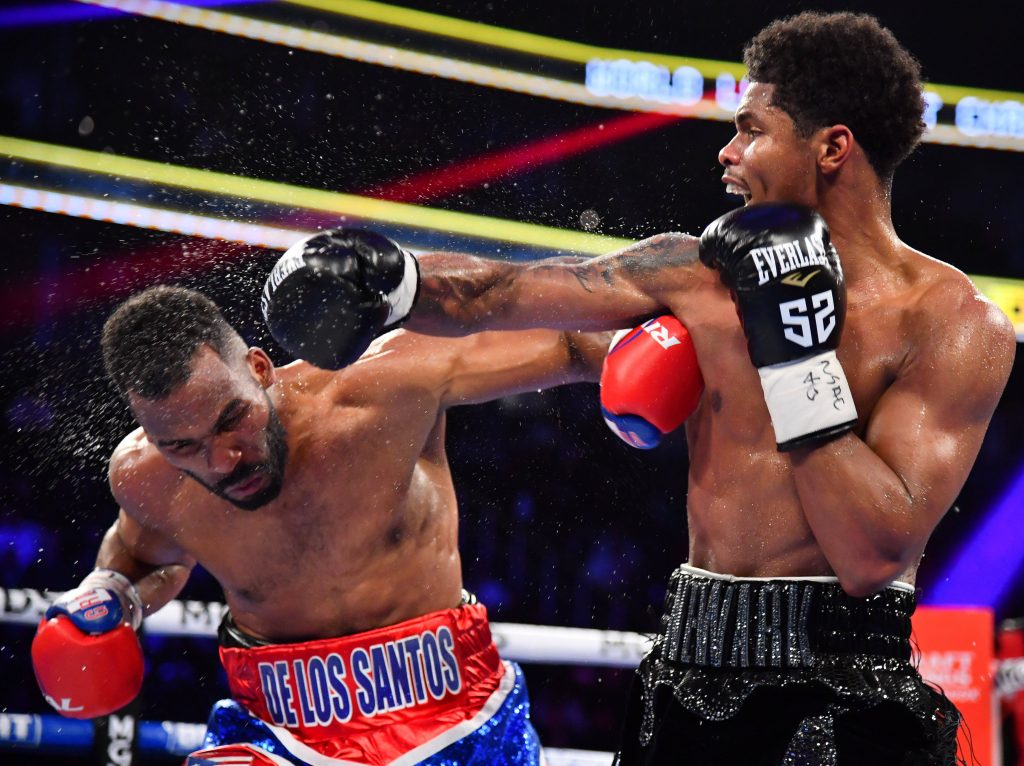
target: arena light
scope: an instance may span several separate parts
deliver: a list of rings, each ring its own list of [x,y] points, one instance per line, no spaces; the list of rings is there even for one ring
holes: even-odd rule
[[[232,260],[251,255],[251,246],[285,249],[308,232],[238,222],[140,205],[5,184],[0,184],[0,203],[22,208],[220,241],[217,246],[190,246],[179,240],[164,240],[143,249],[136,248],[85,266],[70,265],[62,270],[57,279],[41,284],[38,279],[8,280],[0,287],[0,334],[33,325],[39,320],[41,310],[49,322],[80,310],[95,302],[120,297],[153,283],[198,275]]]
[[[0,153],[24,160],[60,167],[231,197],[352,217],[484,239],[512,242],[545,249],[597,254],[624,246],[631,241],[582,232],[420,206],[239,176],[4,136],[0,136]]]
[[[307,232],[297,230],[245,223],[124,202],[119,202],[61,192],[0,183],[0,204],[175,233],[284,250]],[[458,232],[466,236],[531,246],[547,252],[562,250],[593,255],[607,252],[631,244],[632,240],[600,236],[542,226],[421,208],[437,214],[436,223],[442,224],[437,230],[444,232],[455,231],[443,223],[450,214],[463,222],[471,218],[474,225]],[[1024,341],[1024,310],[1024,281],[982,276],[971,276],[981,291],[1015,321],[1018,341]],[[26,291],[16,285],[4,294],[0,294],[0,305],[4,305],[5,294],[8,308],[20,304],[15,296]],[[564,242],[561,248],[552,242],[556,235]],[[401,223],[390,219],[373,219],[391,223]],[[509,236],[498,238],[497,231]],[[8,317],[19,313],[7,311]],[[273,201],[260,197],[261,202]],[[81,288],[93,298],[93,293]]]
[[[583,84],[541,76],[363,41],[344,36],[312,31],[275,22],[195,8],[163,0],[77,0],[83,3],[118,9],[140,15],[240,37],[334,56],[350,60],[573,103],[632,111],[653,111],[712,120],[732,121],[732,114],[710,99],[692,105],[659,103],[640,98],[622,98],[597,95]]]
[[[744,65],[738,62],[602,47],[412,9],[371,0],[284,0],[289,3],[335,14],[445,37],[465,42],[499,48],[523,54],[587,65],[595,61],[625,61],[633,63],[648,63],[671,70],[689,66],[713,81],[725,73],[738,80],[746,74]],[[936,84],[929,84],[928,88],[941,96],[947,104],[969,96],[983,98],[991,101],[1024,100],[1024,93],[998,90]]]
[[[128,12],[119,9],[95,7],[91,8],[66,2],[28,4],[0,9],[0,28],[12,28],[74,22],[124,16]],[[190,0],[191,5],[205,7],[214,7],[246,4],[253,5],[270,0]]]
[[[745,67],[739,63],[655,53],[645,53],[597,46],[495,26],[368,0],[284,0],[289,3],[332,13],[472,43],[501,48],[519,53],[583,64],[595,59],[623,59],[648,61],[674,69],[683,66],[691,66],[711,77],[726,71],[738,79],[744,75]]]
[[[64,23],[124,15],[123,11],[106,8],[86,8],[63,2],[55,3],[40,3],[15,6],[0,10],[0,28],[9,28]]]
[[[622,97],[640,97],[659,102],[692,104],[705,96],[706,80],[710,82],[720,106],[731,114],[734,108],[737,86],[746,73],[742,63],[600,47],[391,5],[373,0],[285,0],[292,4],[466,42],[514,51],[520,54],[561,60],[586,65],[586,85],[591,92]],[[925,118],[929,129],[938,133],[925,139],[938,144],[966,145],[998,149],[1021,149],[1014,140],[1024,139],[1024,93],[1009,91],[930,83],[926,86],[927,106]],[[953,125],[937,125],[937,114],[944,105],[953,110]],[[984,136],[988,142],[962,143],[965,137],[976,138]]]
[[[632,114],[558,134],[444,167],[424,172],[398,182],[392,182],[368,189],[365,193],[375,197],[397,201],[412,201],[423,202],[512,173],[519,173],[576,154],[620,141],[635,135],[665,126],[680,119],[676,116],[651,113]]]
[[[581,83],[541,76],[363,41],[344,36],[317,32],[285,24],[191,7],[165,0],[77,0],[82,3],[106,7],[227,34],[398,69],[579,104],[624,110],[659,112],[712,120],[731,121],[741,83],[737,81],[738,64],[667,56],[664,60],[680,64],[672,71],[657,54],[631,54],[634,58],[593,58],[587,61],[587,80]],[[929,143],[1024,152],[1024,93],[929,84],[929,124],[944,104],[955,109],[956,125],[934,124],[923,138]],[[678,82],[686,82],[685,73],[696,73],[703,84],[704,73],[716,71],[711,97],[693,98],[694,87],[684,87],[685,98],[677,98]],[[605,56],[617,57],[626,52],[609,49],[593,49]],[[594,75],[617,67],[630,69],[624,74]],[[627,85],[610,90],[605,87],[608,80]],[[515,39],[515,30],[491,29],[506,34]]]
[[[1006,314],[1013,324],[1018,341],[1024,341],[1024,280],[1012,279],[987,276],[970,275],[971,279],[983,294]]]
[[[998,608],[1024,566],[1024,548],[1021,544],[1021,531],[1024,527],[1024,465],[1022,465],[1003,496],[986,515],[927,596],[925,603],[932,605],[974,605]]]
[[[525,245],[547,251],[567,251],[584,254],[599,255],[631,244],[632,240],[433,208],[336,192],[299,187],[291,185],[44,143],[0,135],[0,153],[23,160],[98,174],[199,191],[218,196],[225,196],[288,207],[297,207],[338,216],[345,216],[481,239]],[[1013,321],[1018,341],[1024,340],[1024,281],[986,276],[971,276],[978,288]],[[94,201],[91,208],[83,202],[77,210],[95,210],[100,201]]]
[[[104,222],[212,239],[217,239],[260,247],[284,250],[308,232],[221,219],[136,204],[0,183],[0,204]]]

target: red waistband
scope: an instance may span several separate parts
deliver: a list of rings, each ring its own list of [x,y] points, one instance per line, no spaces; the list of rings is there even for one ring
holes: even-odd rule
[[[504,669],[491,636],[484,605],[474,604],[421,616],[398,624],[350,636],[290,644],[278,644],[247,649],[221,647],[220,654],[234,698],[259,719],[286,728],[307,742],[347,736],[397,723],[408,724],[415,721],[449,724],[474,715],[497,687]]]

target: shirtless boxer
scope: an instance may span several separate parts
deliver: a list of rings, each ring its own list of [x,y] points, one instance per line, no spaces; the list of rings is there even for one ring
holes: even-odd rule
[[[126,703],[138,692],[142,671],[141,651],[133,628],[179,593],[197,562],[221,583],[230,612],[220,629],[221,653],[234,699],[215,706],[199,764],[234,756],[255,758],[254,763],[442,764],[532,764],[541,758],[520,669],[498,658],[483,608],[463,590],[457,538],[457,508],[444,445],[446,408],[576,381],[596,380],[608,340],[602,336],[539,330],[444,339],[397,331],[379,339],[357,363],[338,373],[321,370],[301,361],[277,369],[260,348],[249,348],[206,296],[183,288],[154,287],[125,301],[105,323],[102,344],[106,369],[141,426],[123,440],[110,458],[110,486],[122,510],[101,544],[96,570],[49,611],[32,647],[41,688],[61,712],[83,718],[104,714]]]
[[[391,295],[418,295],[407,327],[438,334],[532,327],[603,329],[668,310],[689,328],[707,387],[698,409],[686,423],[690,458],[688,502],[689,561],[671,576],[662,633],[640,667],[619,763],[952,764],[959,714],[946,698],[924,684],[909,661],[915,575],[927,540],[965,482],[1007,378],[1016,348],[1010,321],[982,296],[963,273],[900,242],[891,219],[890,194],[894,170],[921,139],[923,102],[918,64],[873,17],[807,13],[768,25],[744,49],[751,82],[735,114],[735,135],[718,154],[728,191],[742,196],[746,205],[711,224],[700,239],[670,232],[587,262],[512,263],[443,252],[397,262],[365,256],[362,276],[346,280],[346,291],[371,281],[389,284]],[[409,301],[372,314],[375,330],[405,316]],[[358,332],[336,338],[349,356],[361,345]]]

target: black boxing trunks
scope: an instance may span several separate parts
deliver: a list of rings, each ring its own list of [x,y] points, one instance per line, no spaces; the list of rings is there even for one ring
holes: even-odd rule
[[[683,564],[671,575],[660,634],[638,668],[616,764],[728,764],[788,766],[850,766],[857,764],[944,766],[956,763],[956,735],[961,715],[944,695],[926,684],[911,662],[911,617],[916,605],[913,587],[898,582],[865,599],[848,596],[833,577],[785,578],[742,578],[712,573]]]

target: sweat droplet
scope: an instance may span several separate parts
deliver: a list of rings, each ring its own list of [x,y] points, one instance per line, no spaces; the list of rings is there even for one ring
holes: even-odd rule
[[[582,228],[588,231],[594,231],[600,224],[601,218],[596,211],[592,209],[586,209],[580,215],[579,220]]]

